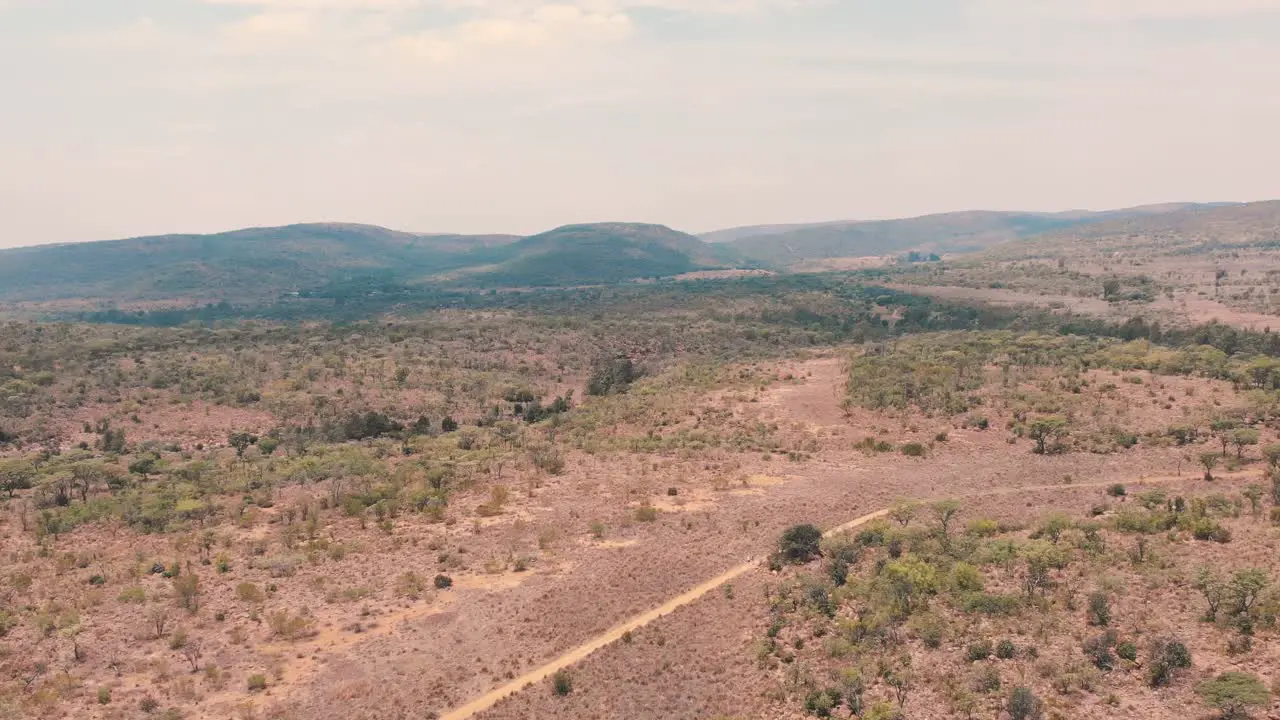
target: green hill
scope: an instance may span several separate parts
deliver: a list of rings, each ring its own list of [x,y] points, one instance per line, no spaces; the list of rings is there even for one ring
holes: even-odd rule
[[[940,214],[904,219],[858,222],[828,223],[794,226],[778,232],[755,232],[752,227],[707,234],[704,238],[733,238],[724,243],[752,259],[775,266],[786,266],[812,260],[890,255],[915,250],[949,253],[973,252],[1004,242],[1116,219],[1149,217],[1200,206],[1185,204],[1169,204],[1103,212],[1075,211],[1056,213],[974,211]]]
[[[372,226],[348,224],[303,224],[272,228],[258,228],[208,235],[171,235],[97,242],[28,247],[0,251],[0,299],[11,302],[80,299],[107,300],[240,300],[263,299],[352,276],[369,275],[409,278],[440,270],[474,249],[508,244],[518,238],[507,236],[418,235]]]
[[[745,261],[731,248],[710,245],[693,236],[659,225],[635,223],[600,223],[564,226],[487,252],[473,254],[470,259],[489,261],[440,279],[463,285],[497,287],[540,287],[614,283],[647,278],[667,277],[700,270],[741,266]]]
[[[607,284],[743,264],[737,252],[658,225],[607,223],[568,226],[530,237],[415,234],[356,224],[304,224],[273,228],[257,228],[210,235],[173,235],[0,250],[0,302],[160,304],[187,305],[226,300],[237,304],[270,301],[285,293],[370,291],[408,285],[476,288]]]

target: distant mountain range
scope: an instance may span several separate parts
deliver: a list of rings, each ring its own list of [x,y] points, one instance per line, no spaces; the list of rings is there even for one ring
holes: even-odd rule
[[[913,250],[947,253],[975,252],[1000,243],[1117,219],[1140,218],[1222,205],[1210,204],[1178,203],[1096,212],[1079,210],[1056,213],[977,211],[957,212],[894,220],[829,222],[809,224],[752,226],[713,232],[700,236],[707,242],[726,242],[747,257],[772,266],[786,266],[810,260],[888,255]]]
[[[331,223],[248,229],[209,235],[173,235],[0,250],[0,303],[47,303],[63,306],[112,303],[179,305],[219,301],[260,302],[331,286],[393,286],[490,289],[611,284],[674,276],[705,270],[764,268],[782,271],[823,259],[894,255],[913,250],[950,254],[970,252],[1032,237],[1068,238],[1094,227],[1098,231],[1136,233],[1149,226],[1167,233],[1184,226],[1200,228],[1210,218],[1222,225],[1258,227],[1274,216],[1268,203],[1249,204],[1171,204],[1102,212],[1078,211],[1054,213],[972,211],[894,220],[755,226],[718,231],[697,237],[657,224],[605,223],[570,225],[532,236],[427,234],[402,232],[366,225]]]

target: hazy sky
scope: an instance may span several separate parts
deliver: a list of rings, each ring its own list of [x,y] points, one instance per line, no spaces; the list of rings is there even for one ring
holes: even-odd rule
[[[1032,209],[1098,208],[1177,200],[1244,200],[1280,197],[1280,0],[269,0],[0,0],[0,246],[323,220],[369,222],[407,230],[533,232],[569,222],[615,220],[657,221],[692,232],[752,223],[900,216],[967,208]]]

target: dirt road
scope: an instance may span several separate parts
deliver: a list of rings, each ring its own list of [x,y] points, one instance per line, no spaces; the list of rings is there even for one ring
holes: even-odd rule
[[[542,682],[561,670],[569,667],[608,645],[622,638],[625,633],[637,630],[682,607],[698,600],[714,590],[762,565],[764,558],[743,563],[684,592],[658,607],[636,616],[608,630],[549,662],[441,716],[439,720],[464,720],[490,708],[503,699],[531,685]],[[1049,491],[1109,487],[1113,482],[1060,484],[1025,487],[1002,488],[956,496],[959,501]],[[824,532],[825,537],[846,533],[858,527],[888,514],[890,508],[883,508],[854,519]],[[1132,480],[1128,483],[1136,486],[1175,482],[1184,482],[1191,478],[1183,475],[1146,477]],[[1260,471],[1246,471],[1237,473],[1219,475],[1220,479],[1238,479],[1260,475]]]

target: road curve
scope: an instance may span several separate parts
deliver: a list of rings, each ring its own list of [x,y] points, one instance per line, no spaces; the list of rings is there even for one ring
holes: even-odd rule
[[[602,648],[622,638],[625,633],[636,630],[686,605],[693,603],[715,589],[763,564],[762,559],[741,564],[690,589],[660,606],[628,619],[549,662],[506,683],[440,716],[438,720],[465,720],[492,707],[503,699],[531,685],[544,681],[558,671],[569,667]],[[1002,488],[957,496],[958,501],[1045,491],[1108,487],[1116,482],[1064,484]],[[888,514],[890,508],[883,508],[854,519],[827,531],[824,538],[844,533]],[[1129,484],[1139,485],[1194,480],[1194,475],[1181,476],[1159,476],[1130,480]],[[1258,475],[1257,470],[1220,475],[1218,479],[1236,479]]]

